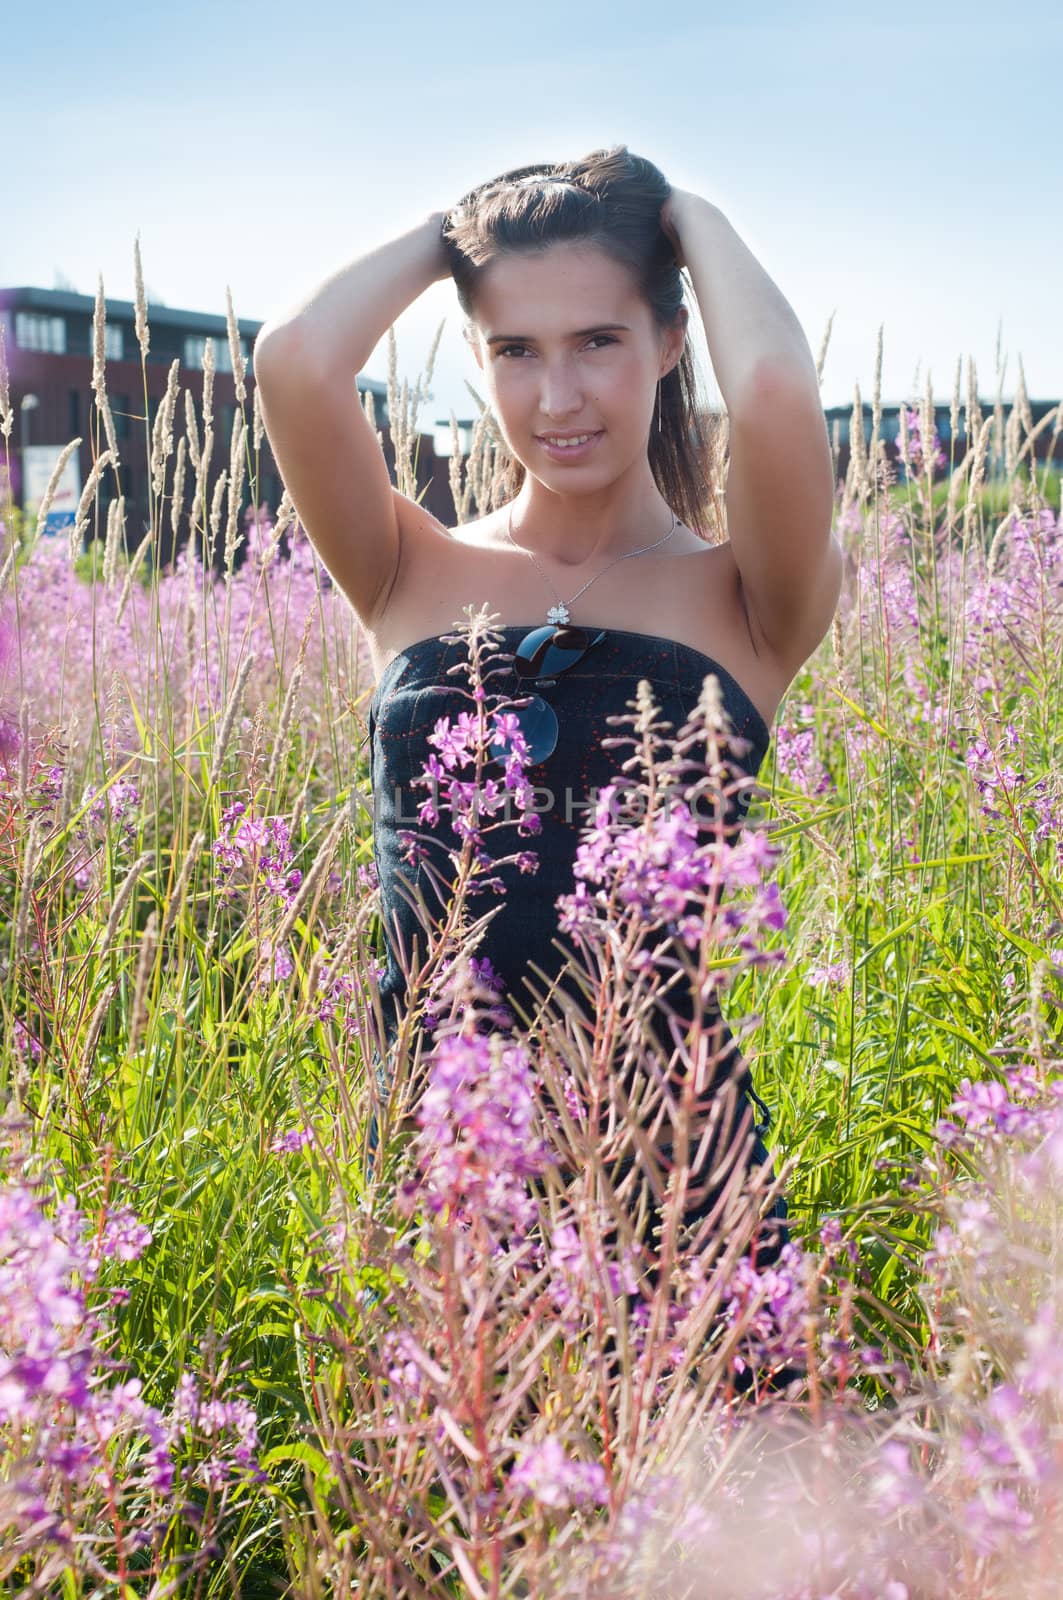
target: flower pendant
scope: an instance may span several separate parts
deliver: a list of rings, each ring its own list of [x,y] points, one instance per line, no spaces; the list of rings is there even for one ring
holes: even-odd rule
[[[565,624],[569,622],[570,618],[569,612],[566,604],[562,602],[557,605],[549,607],[546,617],[547,623],[560,624]]]

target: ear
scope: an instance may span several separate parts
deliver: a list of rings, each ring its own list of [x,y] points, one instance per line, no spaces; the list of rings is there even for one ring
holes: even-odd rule
[[[483,370],[483,360],[480,345],[480,341],[474,324],[467,321],[463,328],[463,337],[470,348],[479,368]]]
[[[676,365],[681,358],[685,344],[689,320],[689,308],[684,305],[679,308],[675,323],[666,330],[662,351],[662,364],[659,376],[663,377]]]

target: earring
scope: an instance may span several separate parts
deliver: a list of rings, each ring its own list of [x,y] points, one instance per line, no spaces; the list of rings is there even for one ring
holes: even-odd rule
[[[661,429],[661,381],[659,378],[658,387],[658,433]]]

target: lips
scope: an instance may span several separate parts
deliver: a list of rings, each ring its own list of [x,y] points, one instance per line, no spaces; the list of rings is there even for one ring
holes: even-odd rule
[[[566,432],[550,433],[535,436],[542,442],[569,442],[576,439],[584,440],[593,436],[602,430],[571,430]]]
[[[583,442],[579,444],[554,443],[549,436],[537,436],[538,441],[551,459],[559,461],[569,459],[576,460],[581,459],[594,450],[602,434],[602,429],[588,434],[557,435],[558,439],[575,438],[582,438]]]

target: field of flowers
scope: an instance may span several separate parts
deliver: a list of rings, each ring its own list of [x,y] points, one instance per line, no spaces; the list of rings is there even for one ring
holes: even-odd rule
[[[655,776],[680,749],[713,783],[726,733],[711,678],[686,728],[667,736],[640,690],[630,727],[649,804],[637,827],[598,814],[559,916],[583,947],[601,1037],[573,1039],[547,1011],[531,1031],[479,1030],[493,987],[466,944],[490,872],[492,828],[468,810],[463,779],[482,770],[485,717],[448,734],[439,803],[421,821],[451,845],[454,917],[410,993],[427,1004],[432,1044],[399,1053],[391,1098],[376,1084],[382,959],[364,736],[373,675],[358,623],[284,500],[272,509],[257,494],[262,425],[230,326],[240,405],[231,439],[214,442],[211,347],[203,408],[171,388],[145,426],[153,481],[152,531],[128,554],[121,497],[100,517],[98,492],[120,465],[105,385],[102,286],[97,300],[93,470],[71,530],[56,538],[6,506],[0,536],[0,1592],[13,1596],[708,1596],[739,1600],[920,1600],[1054,1596],[1063,1552],[1061,1179],[1063,537],[1059,474],[1037,460],[1021,371],[1013,411],[981,410],[974,364],[957,365],[948,450],[936,438],[931,387],[903,413],[902,482],[882,443],[877,375],[870,443],[856,392],[852,456],[836,495],[847,577],[832,632],[786,694],[742,839],[700,847]],[[731,1175],[714,1229],[691,1239],[676,1222],[697,1179],[689,1096],[669,1100],[649,1060],[635,1086],[672,1124],[674,1160],[654,1152],[601,1064],[634,1028],[634,995],[667,948],[725,991],[725,1012],[773,1112],[774,1187]],[[393,339],[388,393],[401,489],[413,493],[419,395],[398,384]],[[786,1191],[793,1241],[766,1271],[742,1254],[774,1189]],[[485,416],[451,483],[464,517],[487,479],[493,445]],[[458,618],[480,707],[491,618]],[[193,531],[170,569],[151,560],[164,521]],[[663,1236],[647,1237],[642,1196],[665,1196]],[[692,884],[707,889],[702,917],[672,916]],[[0,428],[9,451],[12,416],[0,347]],[[519,745],[514,742],[505,784],[521,797]]]

